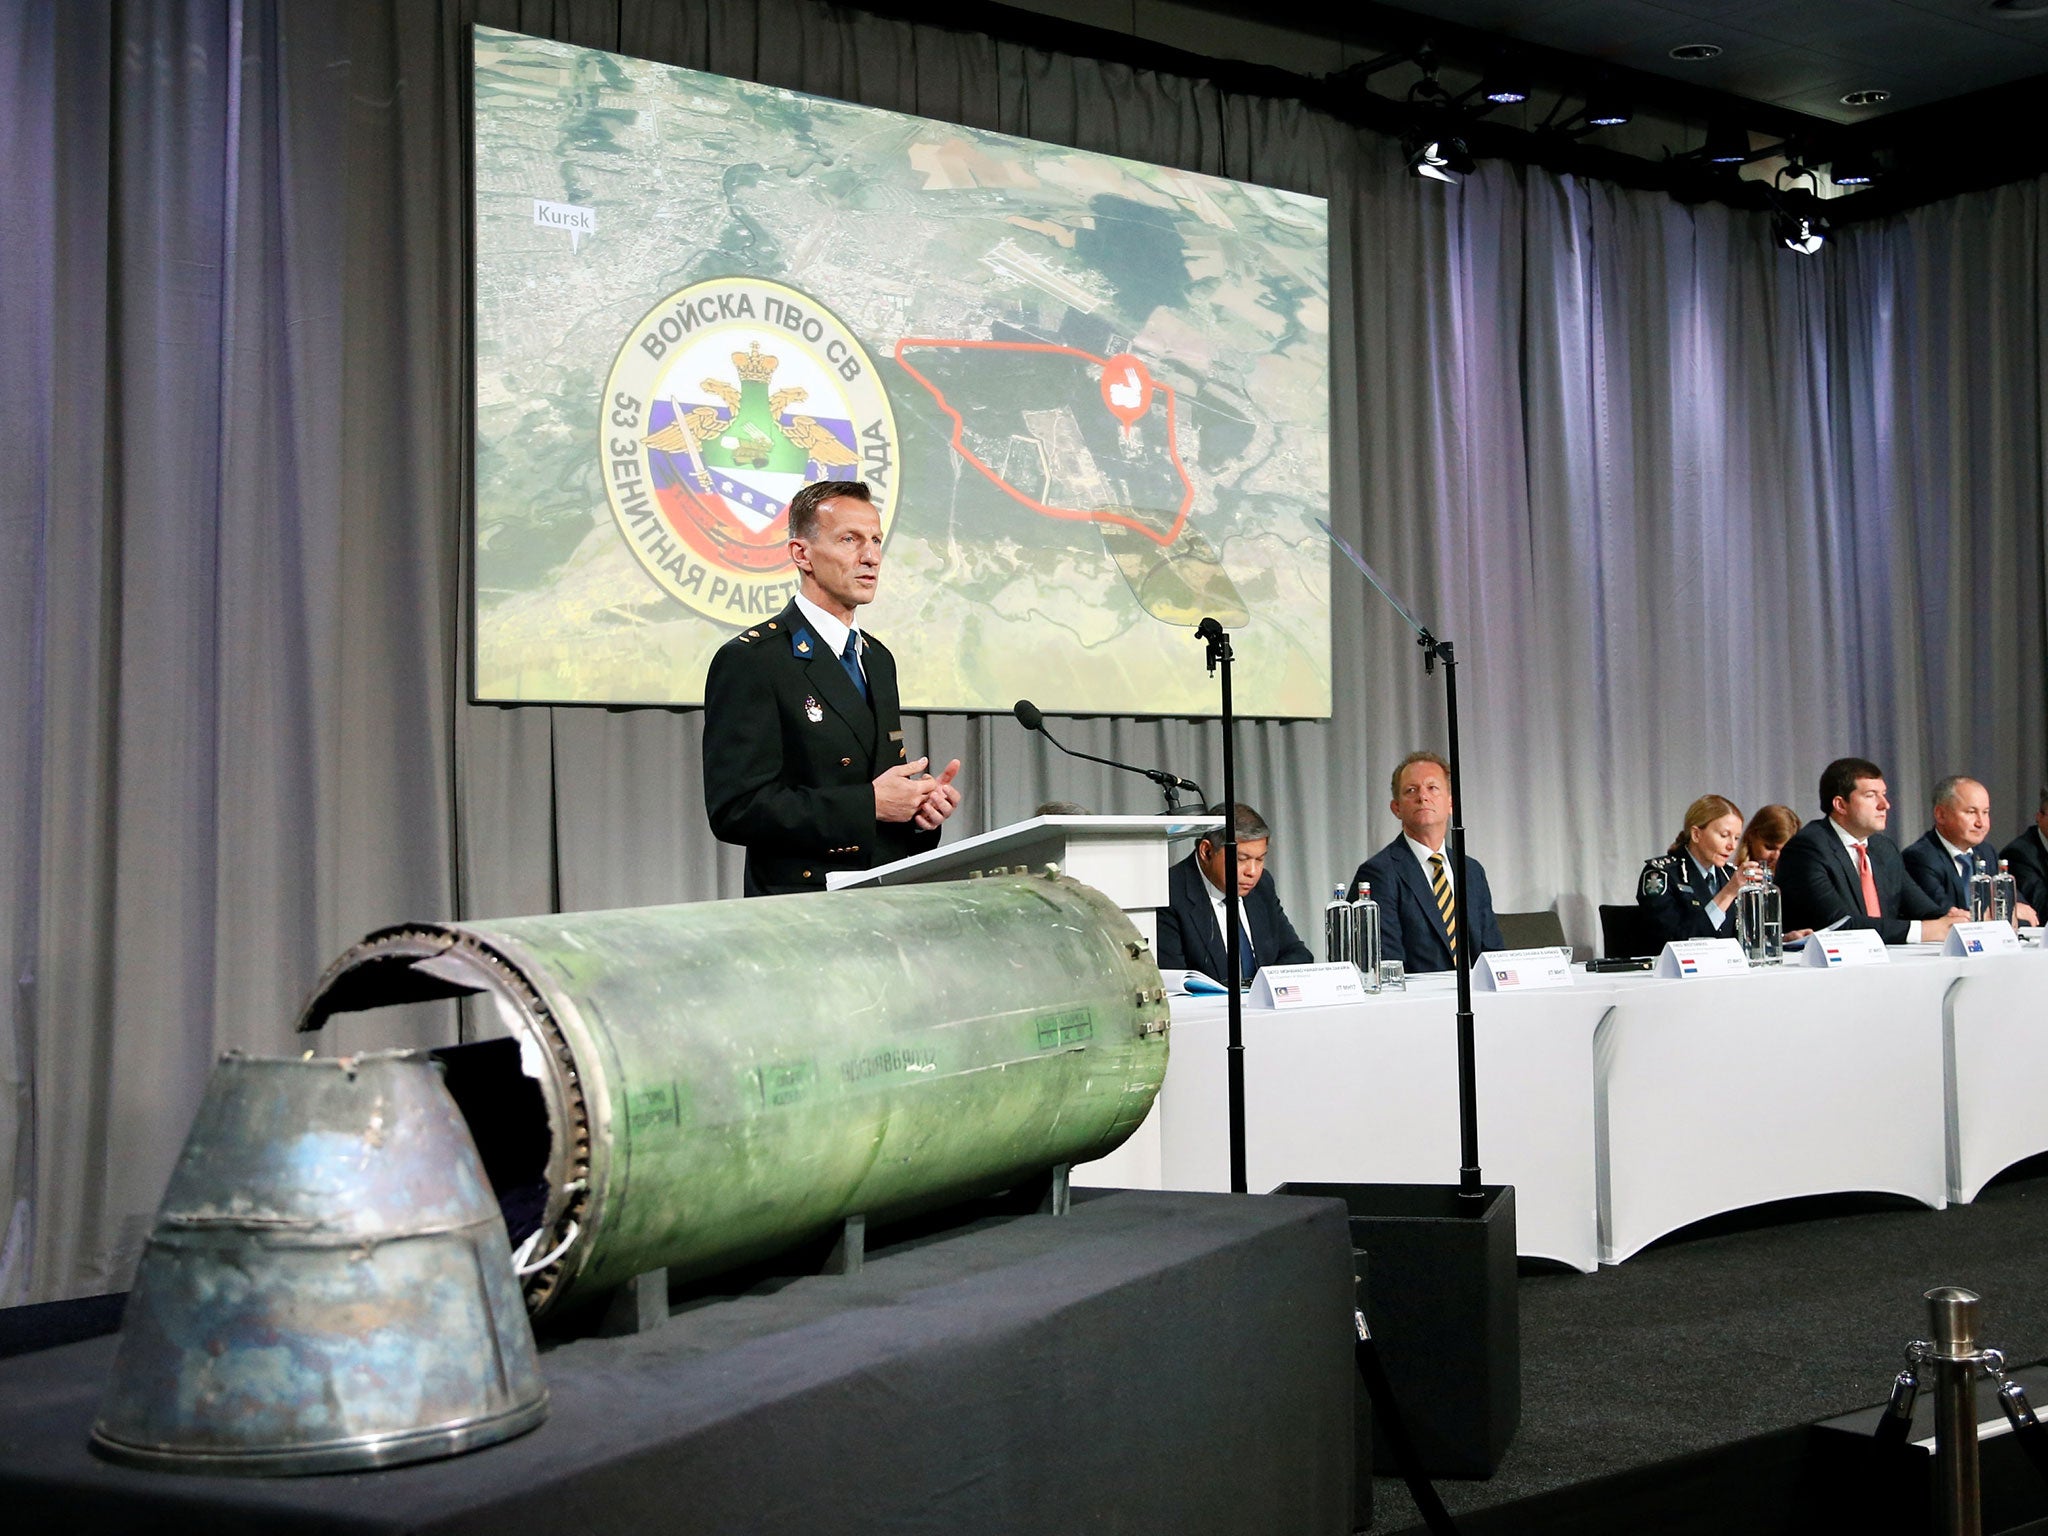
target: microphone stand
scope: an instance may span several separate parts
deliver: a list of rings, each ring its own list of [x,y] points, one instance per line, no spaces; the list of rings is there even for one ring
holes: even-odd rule
[[[1456,1026],[1460,1124],[1460,1198],[1475,1200],[1484,1199],[1479,1162],[1476,1099],[1476,1045],[1471,983],[1471,950],[1474,936],[1467,920],[1467,865],[1463,825],[1457,693],[1457,665],[1451,641],[1437,639],[1425,626],[1419,630],[1418,643],[1424,650],[1425,675],[1433,672],[1436,660],[1442,660],[1445,677],[1452,809],[1449,833],[1455,877],[1454,916],[1458,941],[1456,948],[1457,1003]]]
[[[1228,1038],[1226,1057],[1231,1191],[1247,1193],[1246,1119],[1242,1019],[1242,930],[1238,889],[1238,852],[1234,762],[1234,713],[1231,668],[1234,659],[1228,634],[1216,619],[1205,616],[1195,634],[1207,642],[1207,671],[1214,676],[1221,667],[1221,707],[1224,817],[1226,965],[1231,979],[1227,994]]]
[[[1063,754],[1145,776],[1157,785],[1164,794],[1168,814],[1180,811],[1180,794],[1191,791],[1200,801],[1202,794],[1200,785],[1161,769],[1140,767],[1069,748],[1058,742],[1044,726],[1042,714],[1034,708],[1026,710],[1027,701],[1021,701],[1012,711],[1021,725],[1043,736]]]
[[[1479,1161],[1476,1098],[1476,1055],[1471,983],[1471,948],[1473,941],[1467,910],[1467,866],[1463,825],[1456,659],[1452,642],[1439,639],[1392,594],[1365,560],[1326,523],[1318,521],[1323,530],[1411,627],[1424,654],[1425,674],[1433,674],[1437,661],[1443,662],[1446,686],[1449,773],[1452,810],[1448,837],[1453,875],[1457,994],[1456,1041],[1460,1120],[1460,1151],[1459,1198],[1477,1202],[1484,1199]]]

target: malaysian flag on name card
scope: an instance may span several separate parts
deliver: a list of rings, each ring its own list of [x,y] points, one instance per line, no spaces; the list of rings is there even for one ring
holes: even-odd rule
[[[1519,973],[1514,970],[1501,970],[1496,972],[1497,979],[1500,984],[1510,986],[1519,984]]]
[[[1274,989],[1275,1003],[1297,1000],[1301,995],[1299,984],[1285,983]]]

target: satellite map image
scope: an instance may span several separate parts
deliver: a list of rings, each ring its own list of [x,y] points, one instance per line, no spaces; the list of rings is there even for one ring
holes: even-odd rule
[[[1218,706],[1192,627],[1211,614],[1233,630],[1241,713],[1313,718],[1329,714],[1328,387],[1327,205],[1321,200],[478,28],[475,42],[476,458],[474,694],[481,700],[609,704],[698,704],[710,655],[739,628],[773,617],[796,589],[786,548],[788,499],[808,480],[863,479],[886,531],[880,597],[861,617],[897,656],[905,709],[1006,711],[1022,695],[1063,713],[1207,715]]]

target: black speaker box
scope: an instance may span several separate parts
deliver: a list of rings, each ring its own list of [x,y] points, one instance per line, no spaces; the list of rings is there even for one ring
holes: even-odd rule
[[[1353,1247],[1369,1256],[1370,1276],[1363,1306],[1396,1399],[1415,1443],[1424,1475],[1487,1478],[1496,1469],[1518,1426],[1521,1405],[1514,1193],[1512,1186],[1484,1186],[1482,1198],[1466,1199],[1452,1185],[1288,1183],[1273,1193],[1343,1199],[1349,1211]],[[1373,1467],[1383,1473],[1396,1472],[1382,1423],[1374,1422]]]

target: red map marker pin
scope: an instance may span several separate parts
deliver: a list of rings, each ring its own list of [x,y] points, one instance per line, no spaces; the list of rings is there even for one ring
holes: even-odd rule
[[[1153,391],[1153,383],[1145,364],[1126,352],[1109,358],[1104,365],[1101,381],[1102,398],[1109,411],[1118,418],[1125,433],[1149,410]]]

